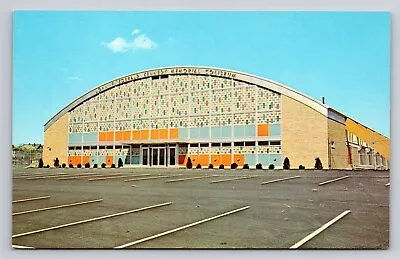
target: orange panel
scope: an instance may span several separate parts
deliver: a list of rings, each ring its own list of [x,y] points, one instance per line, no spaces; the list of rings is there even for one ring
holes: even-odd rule
[[[212,163],[214,167],[218,167],[221,163],[221,155],[213,154],[211,156],[211,165]]]
[[[171,128],[169,129],[170,135],[170,139],[178,139],[178,128]]]
[[[158,138],[161,139],[168,139],[168,129],[161,129],[159,130],[159,134]]]
[[[234,159],[233,163],[234,162],[239,166],[243,166],[244,164],[244,155],[242,154],[234,154]]]
[[[269,129],[268,124],[258,124],[258,136],[268,136],[269,134]]]
[[[113,162],[113,156],[106,156],[106,161],[105,162],[107,166],[111,166],[111,165]]]
[[[112,131],[108,132],[107,133],[107,141],[114,141],[114,132]]]
[[[68,156],[68,165],[71,164],[73,164],[74,166],[75,161],[75,157],[73,156]]]
[[[131,131],[124,131],[123,130],[122,135],[123,133],[122,140],[131,140]]]
[[[141,130],[140,133],[141,137],[140,135],[141,138],[139,139],[144,140],[148,140],[149,138],[149,130]]]
[[[225,155],[221,155],[221,162],[226,168],[227,166],[230,167],[232,163],[231,160],[231,155],[229,154],[223,154]]]
[[[82,165],[83,167],[86,163],[90,163],[90,157],[88,156],[82,156]]]
[[[196,167],[199,162],[198,161],[198,155],[194,154],[189,155],[190,158],[193,166],[194,167]]]
[[[159,130],[157,129],[152,129],[150,133],[151,133],[150,138],[153,139],[158,139],[159,137]]]
[[[140,134],[140,130],[133,130],[132,133],[132,139],[135,140],[140,140],[141,139]]]
[[[81,160],[81,156],[75,156],[74,162],[74,166],[79,165],[77,164],[81,164],[82,166]]]
[[[116,131],[115,134],[115,140],[118,141],[123,140],[122,135],[123,137],[122,131]]]
[[[196,164],[196,166],[198,162],[199,163],[203,166],[208,166],[209,164],[209,155],[198,155],[197,160],[198,160]]]
[[[99,132],[99,141],[107,141],[107,133],[105,132]]]

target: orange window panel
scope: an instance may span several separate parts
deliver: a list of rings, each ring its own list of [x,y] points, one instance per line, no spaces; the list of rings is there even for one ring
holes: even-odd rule
[[[149,130],[141,130],[140,133],[141,137],[140,135],[141,138],[139,139],[144,140],[148,140],[149,138]]]
[[[111,132],[107,132],[107,141],[114,141],[114,133],[112,130]]]
[[[171,128],[169,129],[170,135],[170,139],[178,139],[179,135],[178,137],[178,128]]]
[[[231,166],[232,162],[231,161],[231,155],[229,154],[225,154],[221,155],[221,165],[222,163],[225,167],[229,166],[227,167]]]
[[[242,154],[235,154],[234,156],[234,160],[233,162],[237,164],[239,166],[243,166],[244,164],[244,155]]]
[[[168,129],[161,129],[159,130],[159,134],[158,138],[161,139],[168,139]]]
[[[220,155],[215,154],[211,155],[211,165],[212,163],[214,167],[218,167],[221,163],[221,155]]]
[[[107,141],[107,132],[99,132],[99,141]]]
[[[113,156],[106,156],[106,161],[105,162],[107,166],[111,166],[112,163],[113,165]]]
[[[115,140],[118,141],[123,140],[122,136],[123,136],[122,132],[120,131],[116,131],[115,134]]]
[[[131,140],[131,131],[123,131],[122,133],[123,137],[122,135],[122,140]]]
[[[132,139],[135,140],[140,140],[141,138],[140,130],[133,130],[132,133]]]
[[[151,134],[150,137],[152,139],[158,139],[159,137],[159,130],[157,129],[152,129],[150,133]]]
[[[258,129],[258,136],[268,136],[269,134],[269,129],[268,124],[259,124],[257,125]]]

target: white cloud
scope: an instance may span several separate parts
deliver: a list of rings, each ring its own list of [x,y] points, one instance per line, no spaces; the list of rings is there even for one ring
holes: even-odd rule
[[[116,38],[110,42],[106,43],[102,42],[102,44],[111,50],[115,53],[121,52],[125,52],[129,50],[130,47],[131,49],[131,44],[129,43],[124,39],[120,37],[118,37]]]
[[[157,44],[144,34],[142,34],[138,36],[131,42],[126,41],[123,37],[118,37],[113,40],[109,42],[102,42],[101,45],[105,46],[111,50],[115,53],[121,52],[122,53],[126,52],[131,49],[132,50],[138,50],[142,49],[147,50],[155,48]]]
[[[140,30],[139,29],[135,29],[132,31],[132,35],[139,34],[140,32]]]
[[[156,47],[156,43],[154,42],[149,38],[146,35],[142,34],[135,38],[132,43],[133,47],[139,49],[151,49]]]
[[[81,81],[82,79],[80,77],[76,76],[72,76],[67,78],[70,80],[74,80]]]

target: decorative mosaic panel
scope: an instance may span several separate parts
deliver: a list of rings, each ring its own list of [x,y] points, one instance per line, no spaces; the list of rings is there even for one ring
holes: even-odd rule
[[[114,126],[114,122],[100,122],[99,125],[99,131],[114,131],[115,127]]]
[[[81,123],[77,123],[75,124],[69,124],[69,133],[82,133],[83,131],[83,125]]]
[[[110,100],[114,98],[115,96],[114,90],[112,89],[110,90],[108,90],[103,92],[99,94],[99,99],[102,100]]]
[[[116,120],[127,120],[131,118],[132,116],[132,100],[129,98],[126,98],[122,99],[117,99],[116,102],[115,108]]]
[[[275,111],[271,112],[261,112],[257,114],[257,117],[258,123],[267,123],[271,124],[276,123],[280,123],[281,121],[281,112],[279,111]]]
[[[236,113],[238,114],[234,114],[233,118],[235,126],[236,125],[245,125],[254,124],[255,122],[255,113]]]
[[[131,122],[130,120],[122,120],[124,121],[120,120],[122,121],[116,121],[115,124],[115,130],[119,131],[126,130],[130,130]]]
[[[97,132],[98,130],[98,123],[96,122],[87,122],[89,123],[84,123],[83,126],[84,132]]]
[[[272,91],[262,88],[258,87],[257,91],[257,95],[258,101],[257,109],[259,112],[280,110],[281,108],[281,95]]]
[[[170,87],[171,91],[170,94],[187,93],[188,93],[189,89],[189,76],[183,75],[178,75],[176,76],[170,76],[170,82],[172,82],[171,89]]]
[[[170,109],[169,107],[170,116],[187,116],[188,114],[188,109],[189,95],[187,94],[180,94],[178,95],[171,95],[170,98]]]

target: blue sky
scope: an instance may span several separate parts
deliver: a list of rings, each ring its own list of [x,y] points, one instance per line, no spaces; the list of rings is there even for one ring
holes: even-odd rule
[[[211,66],[237,70],[267,78],[287,85],[316,99],[324,96],[327,104],[386,136],[390,136],[390,14],[386,12],[75,12],[55,12],[19,11],[14,13],[13,31],[13,144],[30,143],[43,143],[43,126],[51,117],[77,97],[103,83],[123,75],[155,67],[182,65]]]

